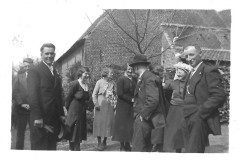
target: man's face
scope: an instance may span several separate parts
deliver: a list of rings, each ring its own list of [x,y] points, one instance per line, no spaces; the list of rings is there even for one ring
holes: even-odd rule
[[[198,51],[193,47],[189,47],[191,48],[186,48],[188,49],[184,50],[184,52],[186,56],[186,58],[190,66],[191,65],[192,67],[196,67],[201,61],[201,57],[199,51]]]
[[[55,49],[50,47],[44,47],[41,54],[42,58],[42,59],[46,64],[51,65],[52,65],[53,62],[55,57]]]
[[[138,75],[138,65],[134,65],[133,68],[134,73]]]
[[[23,64],[24,68],[26,71],[27,72],[28,72],[30,68],[31,68],[33,64],[28,62],[24,62]]]
[[[129,66],[127,68],[127,74],[128,76],[132,76],[133,68]]]

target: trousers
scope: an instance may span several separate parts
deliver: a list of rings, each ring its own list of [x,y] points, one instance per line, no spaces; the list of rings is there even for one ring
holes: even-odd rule
[[[134,128],[132,144],[132,151],[139,152],[150,152],[152,147],[151,140],[151,132],[153,128],[147,121],[143,120],[142,122],[139,117],[137,117],[134,122]]]
[[[185,152],[188,153],[204,153],[205,149],[205,145],[206,147],[209,143],[208,139],[209,131],[209,129],[206,120],[202,119],[197,113],[195,113],[189,116],[184,118],[182,125],[182,129],[184,137],[184,144]]]
[[[27,124],[31,125],[29,123],[30,118],[29,120],[29,114],[19,114],[17,117],[17,128],[16,143],[16,149],[19,150],[23,150],[24,148],[24,144],[25,132]]]

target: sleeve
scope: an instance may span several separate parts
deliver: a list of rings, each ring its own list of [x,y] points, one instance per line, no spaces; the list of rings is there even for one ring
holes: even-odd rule
[[[208,87],[207,89],[208,89],[209,96],[208,98],[199,108],[198,112],[201,118],[205,119],[210,116],[213,111],[221,107],[224,103],[226,99],[226,96],[222,82],[222,78],[220,74],[217,69],[214,69],[207,73],[206,74],[206,78],[205,76],[206,83]]]
[[[59,110],[60,116],[64,116],[65,115],[64,112],[64,107],[63,109],[64,105],[62,104],[64,104],[63,100],[64,102],[63,93],[62,81],[60,78],[60,84],[58,96],[59,96],[59,108],[60,112]]]
[[[131,102],[133,97],[134,96],[129,93],[124,93],[124,79],[122,78],[118,80],[117,85],[117,94],[118,98],[124,100],[128,102]]]
[[[141,111],[140,114],[144,119],[148,120],[157,107],[159,103],[159,94],[157,82],[155,79],[151,78],[150,78],[146,80],[145,85],[145,96],[146,94],[145,99],[144,106]]]
[[[66,102],[65,100],[66,108],[68,110],[72,100],[73,100],[76,90],[76,89],[75,85],[76,87],[75,83],[74,83],[70,85],[70,88],[66,97]]]
[[[98,105],[98,94],[100,87],[100,81],[97,81],[97,82],[94,88],[92,95],[92,99],[95,106]]]
[[[31,107],[31,113],[35,120],[37,119],[41,119],[43,118],[42,111],[42,105],[40,101],[40,77],[36,69],[30,69],[28,73],[28,81],[27,79],[28,85],[28,94],[29,92],[28,100]]]
[[[19,76],[17,76],[13,84],[13,98],[16,103],[17,106],[21,105],[22,103],[23,105],[23,101],[20,94],[19,87]]]

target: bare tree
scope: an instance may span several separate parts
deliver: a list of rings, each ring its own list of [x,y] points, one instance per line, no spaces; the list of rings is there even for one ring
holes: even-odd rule
[[[113,42],[111,43],[124,48],[129,52],[135,54],[146,54],[150,50],[155,47],[154,41],[158,38],[162,37],[164,31],[168,29],[176,13],[176,10],[173,10],[163,18],[159,19],[153,16],[154,10],[123,10],[126,15],[125,18],[129,21],[128,25],[124,25],[124,23],[121,23],[121,19],[117,19],[117,16],[113,14],[117,11],[115,10],[105,10],[109,17],[108,21],[111,25],[110,26],[118,35],[120,42]],[[177,41],[193,36],[197,34],[200,29],[196,26],[197,30],[190,34],[184,35],[183,32],[187,30],[189,26],[185,25],[178,27],[176,24],[175,30],[175,34],[173,38],[171,43],[158,54],[150,53],[148,59],[157,57],[161,55],[169,49],[173,47]],[[187,13],[185,19],[185,24],[187,23],[188,17]],[[162,47],[160,43],[156,44],[160,47]],[[162,27],[163,23],[165,27]]]
[[[175,12],[174,10],[169,16],[165,17],[162,21],[160,20],[152,20],[152,10],[125,10],[126,16],[129,23],[128,26],[124,26],[124,25],[120,23],[114,15],[114,10],[105,10],[105,12],[109,15],[110,19],[109,21],[112,25],[110,27],[116,31],[121,40],[121,42],[114,42],[112,43],[120,46],[124,48],[131,53],[135,54],[146,54],[147,51],[152,47],[154,47],[154,41],[159,38],[161,38],[162,35],[164,31],[161,27],[161,23],[167,23],[171,22],[174,16]],[[152,58],[160,55],[164,52],[171,47],[171,43],[166,49],[159,54],[155,55],[152,55],[148,58]],[[130,39],[130,44],[125,42],[127,38]],[[126,36],[124,36],[119,32],[119,28],[122,33]],[[161,44],[157,44],[160,46],[161,48]]]

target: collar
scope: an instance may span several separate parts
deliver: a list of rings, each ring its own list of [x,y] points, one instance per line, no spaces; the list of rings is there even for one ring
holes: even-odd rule
[[[49,68],[54,67],[52,65],[50,66],[43,61],[44,64]]]
[[[53,65],[50,66],[43,61],[43,62],[49,69],[52,74],[53,75],[54,75],[53,70]]]
[[[132,77],[129,77],[126,72],[124,72],[124,76],[131,80],[132,80]]]
[[[146,70],[141,73],[140,74],[138,78],[139,79],[141,79],[143,74],[143,72],[144,74]]]
[[[203,62],[202,60],[198,65],[193,68],[194,72],[196,71]]]

